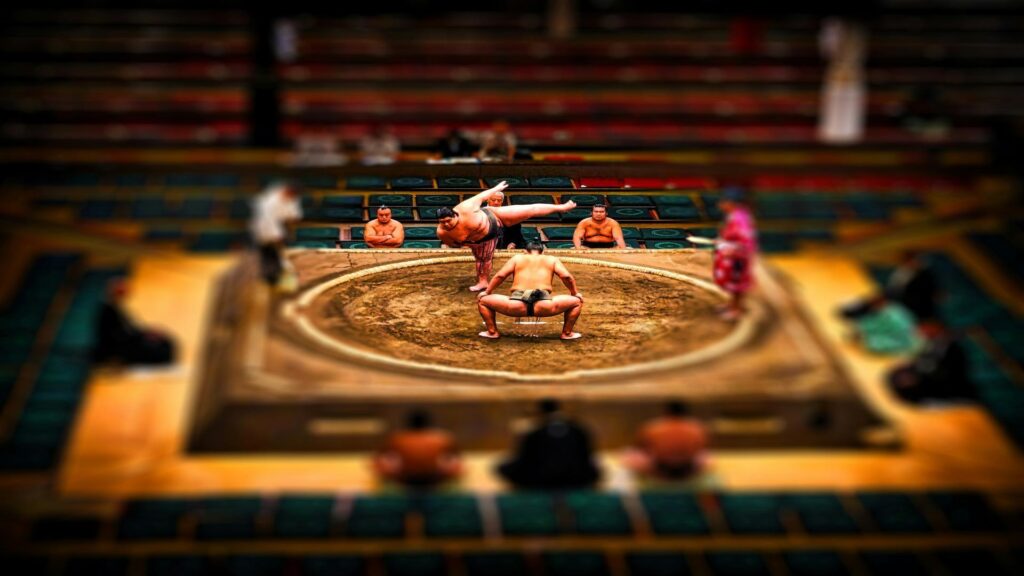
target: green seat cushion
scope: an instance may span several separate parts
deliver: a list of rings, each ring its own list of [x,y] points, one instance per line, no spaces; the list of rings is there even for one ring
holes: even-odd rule
[[[574,188],[571,179],[567,177],[554,176],[531,177],[531,183],[534,188]]]
[[[362,195],[344,194],[346,195],[327,195],[322,197],[321,206],[325,208],[328,207],[342,207],[359,208],[363,206],[364,196]]]
[[[578,222],[591,216],[592,212],[591,208],[576,208],[561,214],[561,220],[564,222]]]
[[[476,177],[464,176],[449,176],[447,177],[439,177],[437,181],[438,185],[438,189],[444,190],[447,189],[480,189],[480,179]]]
[[[368,207],[372,210],[376,210],[379,206],[384,205],[391,207],[404,207],[413,205],[413,195],[409,194],[373,194],[369,196]]]
[[[659,216],[664,220],[679,220],[692,221],[701,219],[700,213],[696,206],[667,206],[657,208]]]
[[[642,238],[650,240],[676,240],[685,239],[687,232],[685,229],[675,228],[643,228],[641,230]]]
[[[646,208],[636,207],[611,207],[608,211],[608,216],[618,220],[651,220],[650,210]]]
[[[638,206],[649,207],[654,205],[650,196],[642,195],[609,194],[607,196],[610,206]]]
[[[500,182],[505,181],[509,188],[530,188],[530,181],[524,177],[502,176],[504,177],[488,178],[484,179],[488,188],[491,188],[499,184]]]
[[[460,201],[460,196],[455,194],[420,194],[416,196],[416,205],[422,207],[426,206],[449,207],[455,207]]]
[[[436,227],[416,226],[405,227],[405,236],[407,240],[413,239],[428,240],[437,239]]]
[[[346,189],[382,189],[386,187],[386,182],[383,177],[373,176],[352,176],[347,178],[346,183]]]
[[[364,212],[362,208],[342,207],[322,207],[319,212],[319,217],[324,220],[337,221],[343,221],[354,222],[362,221]]]
[[[409,176],[403,176],[391,179],[391,187],[393,190],[404,189],[418,189],[433,188],[433,180],[427,177]]]
[[[651,239],[645,241],[647,249],[679,249],[692,248],[692,245],[685,241],[673,240],[649,240]]]
[[[603,195],[593,194],[563,194],[560,199],[564,202],[572,200],[582,207],[589,207],[598,204],[605,204],[606,200]],[[586,208],[589,214],[590,209]]]
[[[545,235],[550,240],[571,240],[575,231],[575,227],[559,226],[550,226],[543,229]]]

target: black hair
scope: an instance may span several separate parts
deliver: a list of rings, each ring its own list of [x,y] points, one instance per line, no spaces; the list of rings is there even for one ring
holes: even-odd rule
[[[429,413],[421,409],[415,409],[406,414],[406,428],[413,430],[422,430],[431,427],[432,423],[432,419]]]
[[[446,207],[442,207],[438,209],[437,214],[438,219],[455,217],[456,214],[452,208]]]
[[[385,204],[381,204],[377,209],[378,212],[382,210],[390,210],[390,207],[386,206]]]
[[[607,205],[603,203],[597,203],[591,206],[592,209],[597,208],[607,209]]]
[[[560,411],[560,403],[557,399],[551,398],[547,398],[540,400],[538,405],[540,412],[545,415],[551,414]]]
[[[543,253],[545,247],[543,243],[538,240],[531,240],[526,243],[525,250],[528,252],[534,252]]]
[[[687,416],[690,412],[688,405],[681,401],[677,400],[671,400],[666,405],[666,413],[673,416]]]

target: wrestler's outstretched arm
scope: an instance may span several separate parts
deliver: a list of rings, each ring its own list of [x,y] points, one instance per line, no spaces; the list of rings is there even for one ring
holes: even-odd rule
[[[493,293],[504,281],[507,277],[513,275],[518,261],[519,255],[516,255],[509,259],[506,263],[491,280],[486,289],[480,292],[479,297],[482,297]]]
[[[508,188],[508,184],[502,180],[499,184],[476,195],[460,203],[457,207],[460,212],[464,210],[473,211],[478,210],[481,206],[484,203],[496,192],[500,192]]]

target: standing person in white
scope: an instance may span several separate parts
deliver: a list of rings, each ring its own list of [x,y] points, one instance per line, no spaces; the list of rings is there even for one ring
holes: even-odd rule
[[[867,98],[864,65],[868,44],[867,31],[863,24],[852,18],[829,18],[823,24],[819,41],[822,54],[829,62],[823,89],[818,134],[820,140],[827,143],[840,144],[854,143],[862,139],[864,130],[866,102]]]
[[[260,253],[261,275],[270,286],[277,286],[285,267],[282,257],[282,251],[288,231],[287,227],[303,217],[298,185],[288,182],[275,182],[269,186],[254,199],[250,229],[254,243]]]

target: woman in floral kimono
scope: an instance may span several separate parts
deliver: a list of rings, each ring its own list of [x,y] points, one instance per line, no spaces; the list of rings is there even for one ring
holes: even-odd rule
[[[722,314],[726,320],[736,320],[742,315],[743,309],[742,305],[744,296],[754,286],[753,267],[758,248],[755,222],[743,188],[731,187],[724,190],[719,205],[725,216],[719,235],[715,242],[713,273],[716,284],[731,295],[731,301]]]

